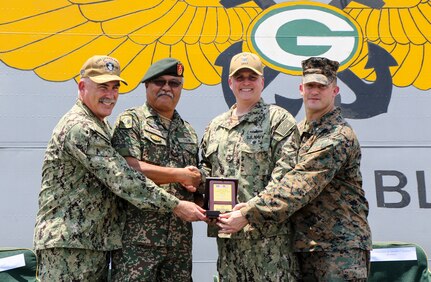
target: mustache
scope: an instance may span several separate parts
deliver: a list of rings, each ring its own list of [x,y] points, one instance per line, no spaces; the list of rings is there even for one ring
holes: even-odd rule
[[[161,91],[157,93],[157,97],[159,97],[165,95],[170,97],[171,98],[175,97],[174,96],[171,92]]]
[[[116,102],[116,100],[115,99],[105,98],[101,98],[100,100],[99,98],[99,102],[107,104],[115,104]]]

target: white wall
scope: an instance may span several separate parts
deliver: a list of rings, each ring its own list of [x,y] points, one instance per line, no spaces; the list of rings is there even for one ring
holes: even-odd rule
[[[362,169],[366,194],[370,204],[370,214],[369,219],[375,241],[403,241],[417,243],[424,247],[427,253],[431,255],[431,243],[429,239],[431,228],[429,224],[430,208],[419,208],[417,173],[423,171],[425,178],[425,193],[429,193],[421,202],[431,203],[431,130],[429,130],[430,114],[428,108],[431,103],[431,91],[418,92],[414,87],[401,89],[394,88],[388,113],[365,120],[349,120],[356,131],[363,147],[363,156]],[[0,242],[0,246],[23,247],[31,247],[35,216],[37,209],[37,197],[40,187],[42,159],[45,147],[54,126],[62,115],[74,104],[77,93],[75,82],[53,83],[42,80],[30,72],[17,71],[0,64]],[[220,86],[202,87],[192,92],[185,91],[178,107],[180,114],[193,125],[201,138],[205,127],[212,118],[227,109]],[[400,208],[377,207],[375,171],[396,171],[405,176],[408,184],[402,189],[410,195],[410,203],[406,207]],[[206,237],[206,228],[204,223],[195,223],[194,246],[194,281],[211,281],[216,271],[215,264],[217,253],[215,241]],[[268,102],[274,102],[273,93],[298,98],[298,78],[281,75],[277,80],[266,89],[263,97]],[[130,94],[121,96],[114,112],[110,119],[113,122],[118,114],[126,108],[144,103],[145,97],[143,85]],[[399,202],[401,198],[398,192],[384,192],[386,203]],[[397,186],[399,179],[395,177],[385,176],[383,180],[383,186]],[[345,87],[341,85],[343,102],[352,101],[352,95]],[[302,109],[297,118],[301,119],[303,115]]]

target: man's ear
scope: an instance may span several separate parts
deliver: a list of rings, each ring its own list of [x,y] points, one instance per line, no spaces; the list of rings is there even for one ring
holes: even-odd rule
[[[81,92],[85,87],[85,84],[83,80],[80,80],[78,84],[78,88]]]
[[[304,92],[304,86],[301,82],[299,85],[299,91],[301,96],[303,96]]]
[[[333,97],[336,97],[339,93],[339,89],[340,89],[338,85],[336,85],[333,90],[334,92]]]

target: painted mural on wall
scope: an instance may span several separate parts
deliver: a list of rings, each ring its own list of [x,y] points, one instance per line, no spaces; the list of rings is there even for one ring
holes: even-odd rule
[[[265,75],[267,87],[278,75],[300,75],[300,61],[310,56],[325,56],[341,62],[339,77],[354,93],[356,98],[351,104],[345,104],[338,100],[346,118],[361,119],[370,118],[386,112],[391,99],[393,87],[406,87],[411,86],[424,91],[431,89],[431,0],[334,0],[327,4],[310,1],[288,1],[276,3],[271,0],[246,1],[242,0],[153,0],[139,1],[117,0],[106,1],[96,0],[30,0],[12,1],[0,0],[0,60],[9,67],[21,70],[31,70],[42,79],[53,81],[77,80],[83,59],[95,54],[109,54],[119,59],[123,67],[123,73],[130,84],[120,90],[126,94],[137,87],[144,73],[152,62],[170,56],[180,59],[188,71],[185,82],[185,89],[192,90],[202,85],[217,85],[222,83],[223,94],[228,107],[235,101],[226,82],[228,64],[233,55],[242,51],[253,51],[261,56],[266,65]],[[291,99],[275,94],[275,102],[296,115],[302,104],[300,100]]]

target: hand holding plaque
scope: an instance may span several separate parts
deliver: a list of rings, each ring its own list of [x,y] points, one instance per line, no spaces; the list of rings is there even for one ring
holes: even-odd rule
[[[237,189],[238,185],[238,180],[230,178],[207,177],[206,181],[205,192],[205,204],[206,214],[208,218],[217,218],[221,212],[226,212],[231,211],[236,204]]]

